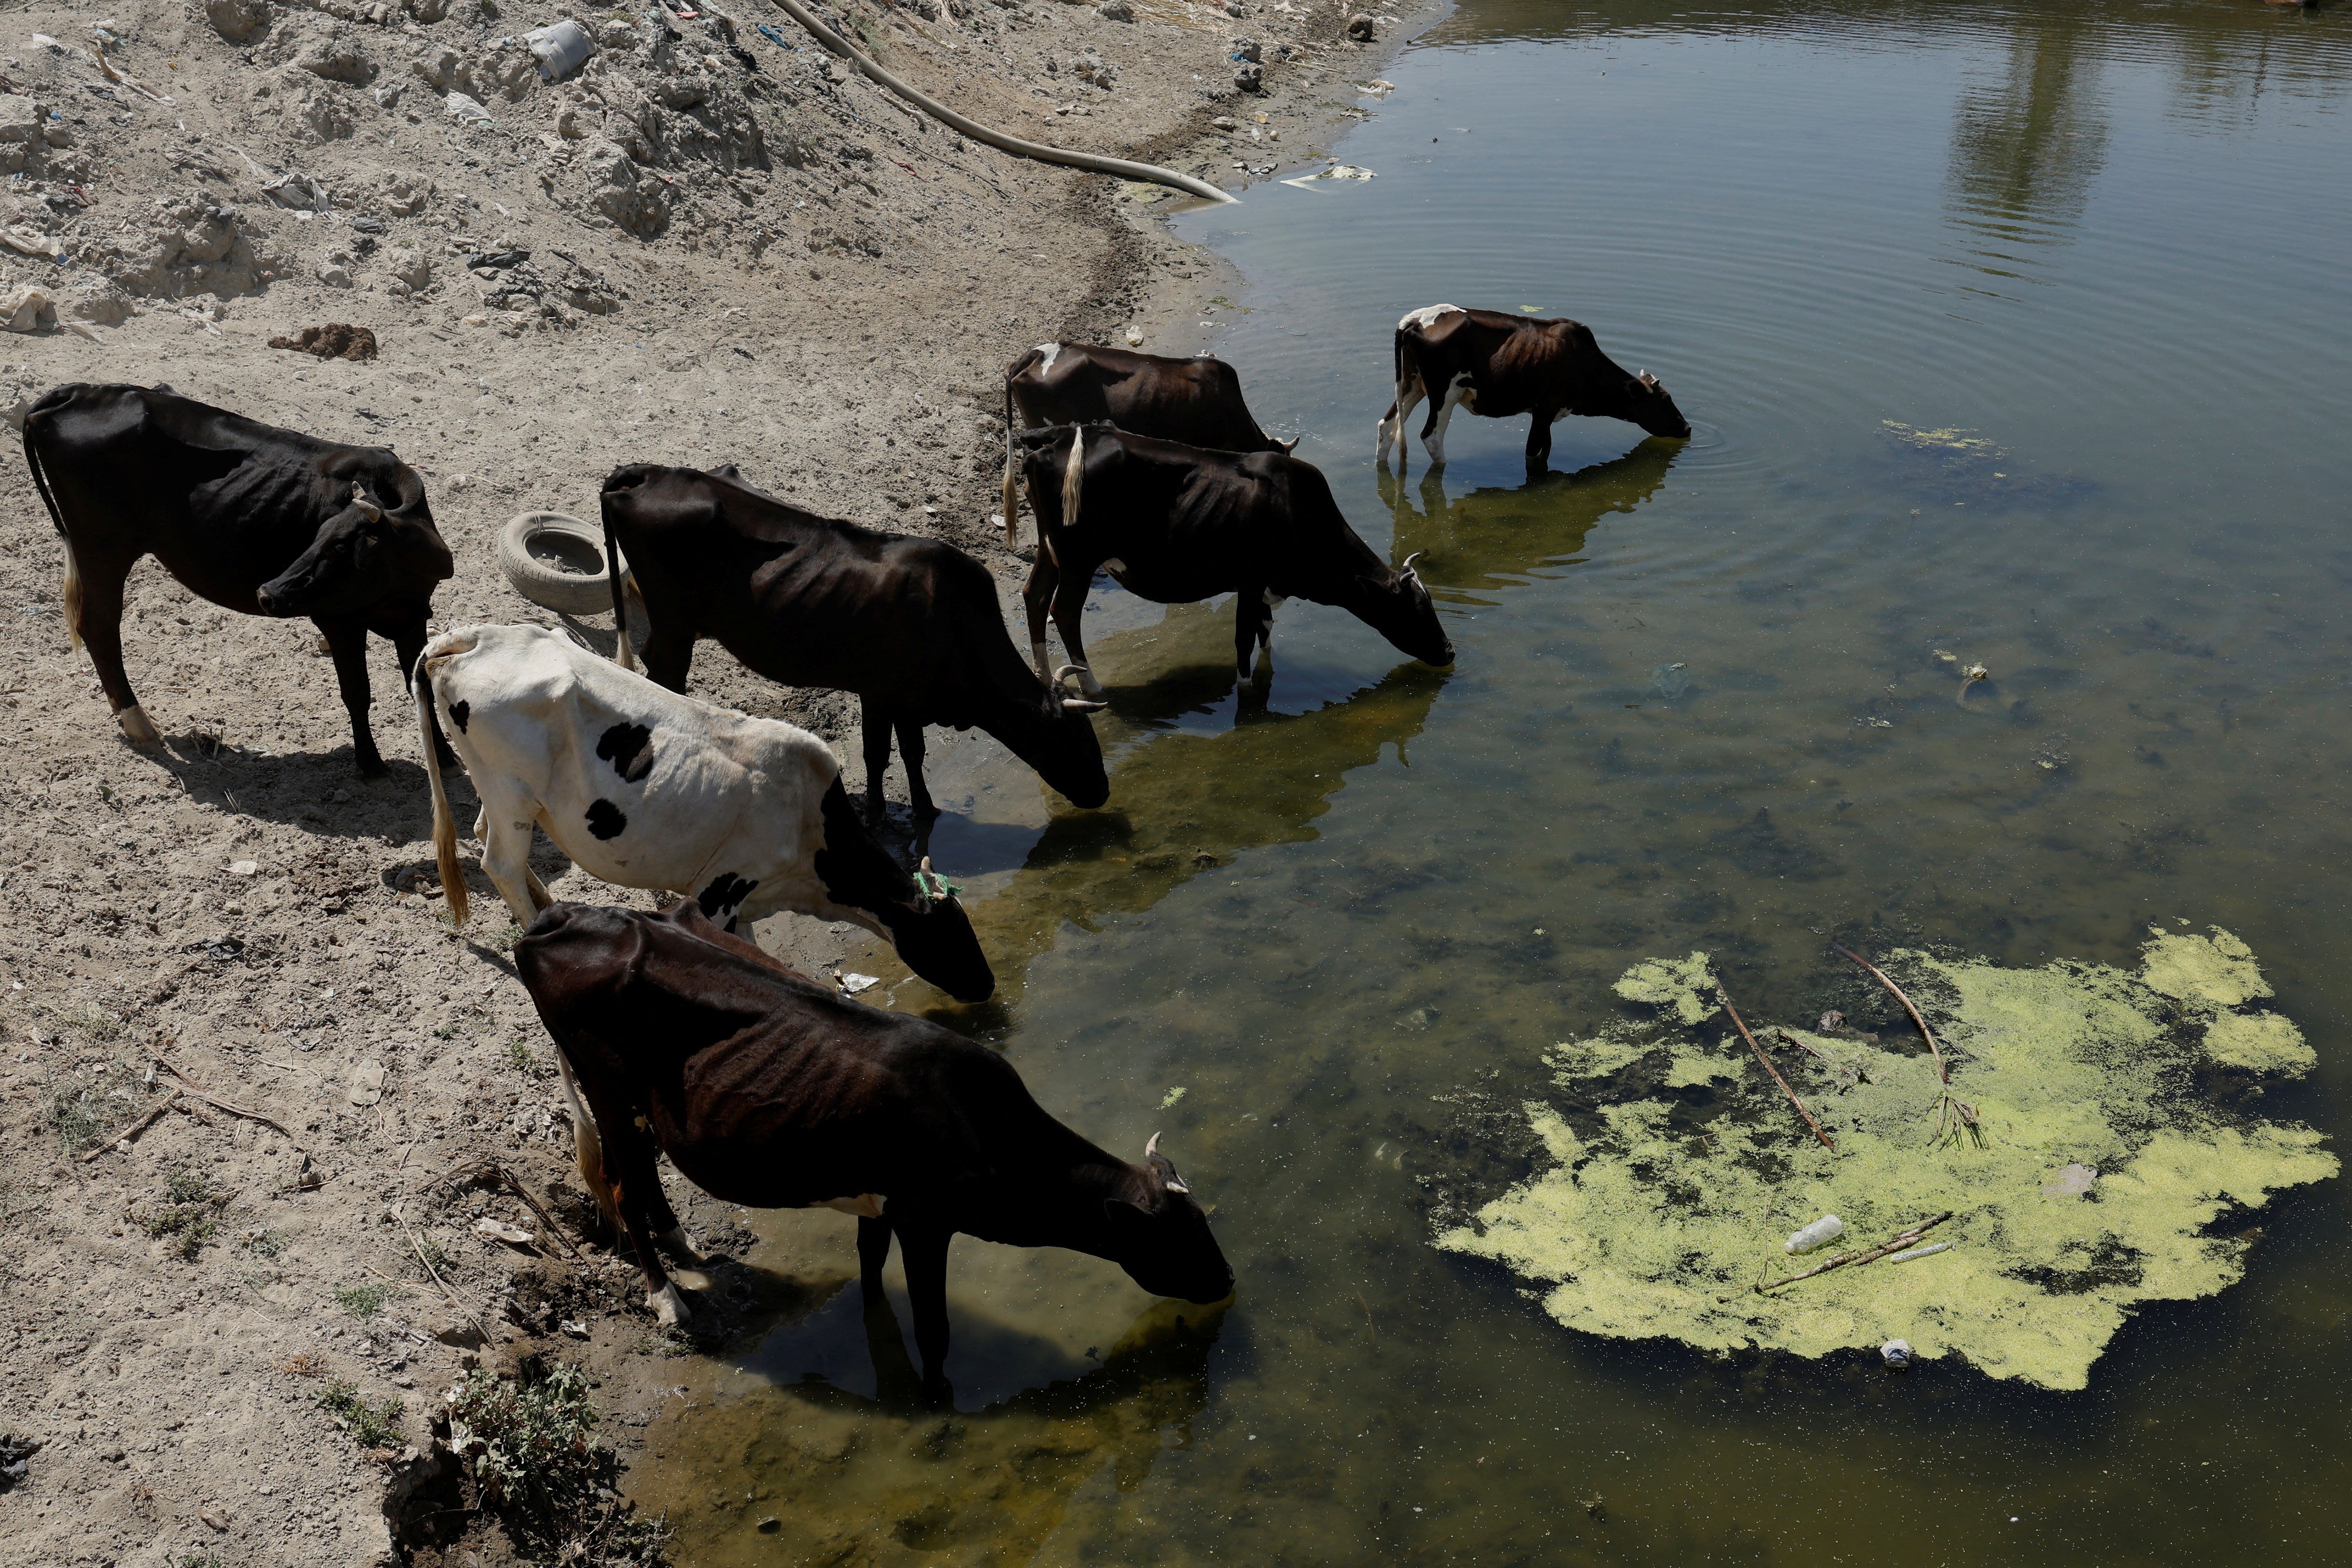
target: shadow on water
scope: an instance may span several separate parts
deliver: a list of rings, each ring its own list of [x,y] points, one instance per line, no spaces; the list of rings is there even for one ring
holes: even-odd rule
[[[1236,689],[1229,660],[1229,608],[1181,604],[1155,626],[1113,634],[1095,645],[1096,666],[1111,690],[1116,728],[1104,724],[1113,781],[1109,805],[1091,812],[1057,809],[1030,848],[1014,884],[971,910],[973,924],[997,971],[998,993],[989,1003],[966,1007],[915,981],[899,990],[898,1005],[982,1036],[1008,1026],[1030,961],[1051,949],[1065,925],[1096,932],[1108,918],[1145,914],[1175,889],[1269,846],[1310,840],[1351,773],[1392,755],[1404,765],[1449,674],[1414,661],[1400,665],[1374,683],[1301,713],[1275,711],[1263,689]],[[1185,715],[1224,715],[1229,726],[1216,730],[1173,727]],[[877,953],[877,967],[892,982],[905,973],[889,954]],[[1314,671],[1306,679],[1328,688],[1329,671]],[[1273,682],[1278,690],[1288,677],[1278,668]]]
[[[888,1299],[866,1307],[854,1280],[810,1315],[771,1331],[742,1366],[752,1384],[719,1404],[667,1418],[646,1435],[656,1447],[690,1450],[689,1464],[667,1467],[640,1504],[666,1510],[705,1563],[916,1561],[944,1552],[959,1563],[1013,1566],[1029,1562],[1061,1522],[1074,1491],[1106,1470],[1118,1493],[1136,1492],[1164,1452],[1192,1446],[1191,1423],[1208,1406],[1210,1355],[1222,1336],[1223,1310],[1161,1300],[1146,1309],[1108,1349],[1071,1359],[1011,1325],[960,1315],[956,1360],[971,1381],[1010,1385],[980,1409],[942,1411],[923,1405],[900,1312]]]

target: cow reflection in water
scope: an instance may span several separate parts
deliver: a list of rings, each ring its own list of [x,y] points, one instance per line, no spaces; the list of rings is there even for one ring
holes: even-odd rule
[[[1423,552],[1434,573],[1455,590],[1509,586],[1509,582],[1577,557],[1591,530],[1612,513],[1633,513],[1657,495],[1685,448],[1682,445],[1645,441],[1623,456],[1570,472],[1547,471],[1518,485],[1481,487],[1449,499],[1441,468],[1427,469],[1415,486],[1382,468],[1377,472],[1378,492],[1391,512],[1394,532],[1391,552]]]
[[[1225,1331],[1224,1310],[1162,1301],[1144,1310],[1118,1340],[1096,1348],[1093,1365],[999,1325],[971,1325],[967,1334],[982,1363],[1005,1360],[1036,1368],[1019,1387],[953,1416],[951,1447],[942,1448],[940,1412],[927,1405],[897,1316],[887,1301],[865,1301],[861,1338],[845,1320],[860,1296],[845,1288],[805,1319],[776,1329],[745,1368],[766,1385],[683,1415],[656,1442],[667,1462],[637,1467],[635,1489],[642,1508],[665,1510],[687,1558],[710,1563],[824,1561],[823,1543],[848,1539],[885,1540],[965,1563],[1025,1563],[1053,1538],[1066,1542],[1072,1497],[1104,1472],[1121,1494],[1143,1486],[1161,1453],[1185,1446],[1210,1397],[1209,1359]],[[861,1391],[868,1357],[875,1378],[872,1396]]]

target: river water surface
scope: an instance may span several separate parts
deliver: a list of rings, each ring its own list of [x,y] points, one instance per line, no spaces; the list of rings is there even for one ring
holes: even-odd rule
[[[1294,603],[1277,617],[1270,688],[1236,693],[1223,607],[1139,608],[1106,585],[1096,668],[1115,690],[1109,809],[982,796],[941,824],[933,853],[967,879],[1004,989],[986,1008],[957,1009],[909,982],[895,996],[1003,1049],[1054,1114],[1130,1158],[1155,1130],[1213,1215],[1241,1286],[1221,1312],[1152,1302],[1108,1264],[959,1240],[950,1268],[955,1413],[920,1409],[898,1326],[861,1316],[845,1216],[776,1216],[752,1261],[794,1282],[805,1308],[696,1383],[693,1407],[660,1417],[636,1489],[670,1511],[690,1563],[2238,1563],[2352,1559],[2340,1499],[2352,1489],[2352,1226],[2340,1181],[2274,1199],[2240,1286],[2141,1312],[2073,1394],[1993,1381],[1955,1358],[1893,1377],[1872,1356],[1706,1358],[1670,1342],[1595,1341],[1559,1328],[1503,1269],[1432,1249],[1433,1232],[1535,1168],[1518,1102],[1545,1089],[1544,1047],[1616,1014],[1609,983],[1639,958],[1707,950],[1752,1014],[1793,1020],[1853,991],[1824,938],[1942,942],[2005,963],[2133,962],[2149,923],[2221,924],[2247,940],[2321,1058],[2266,1113],[2344,1131],[2352,962],[2346,903],[2347,473],[2352,29],[2344,11],[2198,3],[1752,5],[1738,9],[1465,0],[1400,58],[1337,153],[1376,180],[1253,186],[1244,204],[1177,219],[1251,279],[1214,349],[1239,367],[1263,424],[1304,438],[1358,530],[1393,561],[1419,550],[1461,655],[1450,671],[1418,667],[1340,614]],[[1438,300],[1582,320],[1622,364],[1659,374],[1697,429],[1682,444],[1606,420],[1563,421],[1546,476],[1524,475],[1525,420],[1454,419],[1447,469],[1382,475],[1371,459],[1398,315]]]

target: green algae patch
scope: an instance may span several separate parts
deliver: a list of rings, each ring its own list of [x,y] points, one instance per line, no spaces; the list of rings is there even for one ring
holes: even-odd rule
[[[1684,961],[1666,959],[1650,961],[1626,972],[1613,986],[1617,994],[1627,1000],[1672,1006],[1682,1023],[1695,1026],[1717,1011],[1707,998],[1715,985],[1706,953],[1696,952]]]
[[[1708,1351],[1773,1349],[1815,1357],[1902,1337],[1923,1357],[1959,1354],[1990,1374],[2062,1390],[2085,1387],[2091,1367],[2137,1302],[2212,1295],[2241,1278],[2255,1233],[2211,1234],[2215,1220],[2338,1172],[2318,1132],[2256,1115],[2264,1078],[2307,1071],[2313,1054],[2293,1022],[2254,1005],[2272,994],[2245,944],[2218,929],[2210,937],[2155,933],[2137,972],[2067,962],[2024,971],[1899,951],[1885,961],[1927,1012],[1953,1063],[1948,1091],[1916,1036],[1853,1040],[1793,1028],[1759,1031],[1782,1071],[1836,1143],[1834,1154],[1816,1142],[1736,1036],[1709,1024],[1707,955],[1638,964],[1614,988],[1648,1010],[1546,1053],[1558,1095],[1523,1106],[1551,1167],[1433,1238],[1440,1248],[1495,1259],[1546,1288],[1544,1305],[1565,1326],[1615,1338],[1670,1337]],[[1948,1209],[1954,1216],[1927,1236],[1951,1248],[1909,1261],[1861,1263],[1760,1294],[1755,1288],[1885,1239]],[[1799,1259],[1783,1250],[1790,1233],[1829,1213],[1845,1221],[1844,1237]]]

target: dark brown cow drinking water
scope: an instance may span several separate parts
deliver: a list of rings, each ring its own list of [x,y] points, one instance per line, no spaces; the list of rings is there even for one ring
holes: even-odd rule
[[[1400,321],[1394,339],[1396,399],[1378,425],[1378,458],[1383,462],[1393,440],[1402,467],[1404,420],[1424,397],[1433,405],[1420,436],[1433,465],[1444,465],[1444,430],[1457,404],[1475,415],[1495,417],[1533,415],[1525,457],[1529,470],[1540,471],[1549,460],[1553,422],[1569,415],[1619,418],[1635,424],[1651,435],[1677,439],[1689,437],[1692,428],[1655,376],[1627,373],[1601,351],[1590,328],[1570,319],[1542,320],[1440,304],[1410,312]]]
[[[76,384],[51,390],[26,412],[22,431],[27,465],[66,547],[65,615],[68,634],[88,654],[118,720],[131,741],[147,745],[161,739],[127,681],[120,634],[124,584],[135,562],[151,552],[178,582],[210,602],[243,614],[311,618],[327,641],[352,726],[357,763],[363,775],[385,772],[369,726],[368,633],[393,640],[404,679],[424,646],[434,586],[453,574],[453,557],[434,526],[421,478],[386,448],[342,445],[275,427],[156,388]]]
[[[1149,1145],[1139,1164],[1119,1160],[1059,1122],[1034,1101],[1013,1067],[995,1052],[919,1017],[871,1008],[792,973],[755,946],[719,931],[690,899],[660,914],[560,903],[541,913],[513,951],[518,969],[590,1109],[601,1144],[591,1184],[606,1181],[661,1321],[675,1324],[689,1310],[654,1250],[658,1237],[690,1262],[700,1261],[662,1193],[656,1155],[666,1152],[685,1178],[724,1202],[757,1207],[835,1207],[857,1215],[864,1289],[875,1300],[892,1234],[898,1237],[928,1391],[940,1395],[949,1337],[944,1283],[950,1239],[960,1233],[1013,1246],[1065,1247],[1116,1262],[1147,1291],[1206,1303],[1230,1296],[1234,1277],[1201,1209],[1170,1162]]]
[[[1454,650],[1410,560],[1399,570],[1380,560],[1346,522],[1319,469],[1285,454],[1219,452],[1136,436],[1104,424],[1024,432],[1016,437],[1030,498],[1039,521],[1041,546],[1024,589],[1033,656],[1041,677],[1046,671],[1045,621],[1049,607],[1087,691],[1101,691],[1087,663],[1080,622],[1086,596],[1098,569],[1142,598],[1165,604],[1195,602],[1229,592],[1236,594],[1235,658],[1239,679],[1248,682],[1257,646],[1269,643],[1273,612],[1286,598],[1298,597],[1348,610],[1410,656],[1439,667],[1453,663]]]
[[[624,551],[651,626],[644,660],[653,680],[682,693],[698,637],[713,637],[747,667],[780,683],[848,690],[862,698],[867,797],[877,811],[895,728],[918,817],[938,815],[922,777],[923,724],[978,727],[999,740],[1076,806],[1097,807],[1108,796],[1108,778],[1089,716],[1101,704],[1074,700],[1023,664],[1005,629],[993,580],[984,566],[942,542],[881,532],[807,513],[747,484],[730,465],[715,471],[640,466],[619,468],[605,481],[602,501],[607,543]],[[615,618],[623,615],[624,578],[613,576]],[[619,661],[634,667],[625,634]]]
[[[1282,441],[1265,436],[1246,406],[1237,374],[1226,363],[1205,355],[1186,359],[1154,356],[1101,345],[1055,342],[1031,350],[1008,369],[1004,388],[1008,445],[1002,500],[1007,545],[1017,542],[1017,456],[1011,435],[1020,429],[1107,421],[1130,433],[1214,450],[1290,453],[1298,440]]]

